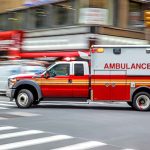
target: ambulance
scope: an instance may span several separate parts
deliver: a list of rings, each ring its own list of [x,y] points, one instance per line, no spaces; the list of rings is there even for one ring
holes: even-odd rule
[[[56,62],[47,68],[47,70],[40,74],[29,75],[18,75],[9,77],[8,82],[8,88],[7,95],[11,100],[15,99],[16,103],[19,108],[28,108],[32,105],[37,105],[40,101],[44,100],[55,101],[78,101],[83,102],[87,101],[94,102],[126,102],[133,108],[137,110],[144,111],[150,110],[150,46],[142,45],[93,45],[90,50],[90,54],[89,55],[79,52],[80,57],[85,60],[81,61],[68,61],[62,61]]]

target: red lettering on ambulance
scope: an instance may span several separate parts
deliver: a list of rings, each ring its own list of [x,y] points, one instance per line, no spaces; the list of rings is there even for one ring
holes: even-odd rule
[[[109,65],[106,63],[104,67],[104,69],[109,69]]]
[[[114,63],[110,63],[109,66],[110,69],[116,69],[116,64]]]
[[[120,69],[120,64],[118,63],[116,63],[116,69]]]
[[[142,65],[142,69],[147,69],[147,66],[144,62]]]
[[[147,69],[150,69],[150,63],[147,64]]]
[[[128,69],[135,70],[139,70],[143,69],[141,70],[150,69],[150,63],[145,64],[147,63],[133,63],[130,65],[127,63],[108,63],[110,64],[106,63],[104,67],[104,69],[121,69],[125,70],[123,69],[130,70]]]
[[[132,64],[131,67],[131,69],[136,69],[136,68],[135,64]]]

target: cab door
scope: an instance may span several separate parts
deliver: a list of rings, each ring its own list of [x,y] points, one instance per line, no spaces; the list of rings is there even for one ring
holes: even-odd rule
[[[86,68],[84,63],[78,62],[80,63],[73,63],[73,72],[72,81],[73,93],[73,97],[76,98],[88,98],[89,94],[89,73],[87,73],[85,72],[89,69],[87,68]]]
[[[41,85],[42,93],[44,97],[57,97],[55,98],[64,97],[71,97],[73,96],[72,81],[70,73],[71,71],[71,64],[66,62],[66,63],[57,64],[55,65],[46,72],[50,75],[49,76],[48,78],[43,77],[41,81]]]

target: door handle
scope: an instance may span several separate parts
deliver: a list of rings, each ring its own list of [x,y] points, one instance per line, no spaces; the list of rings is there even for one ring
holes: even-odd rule
[[[72,79],[68,79],[68,83],[72,84],[70,83],[72,83]]]
[[[115,87],[117,85],[114,83],[112,83],[112,87]]]
[[[109,87],[110,84],[109,83],[105,83],[105,86],[108,87]]]

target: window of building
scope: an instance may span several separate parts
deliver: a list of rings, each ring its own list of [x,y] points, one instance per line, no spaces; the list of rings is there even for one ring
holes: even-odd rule
[[[67,0],[69,1],[54,4],[52,5],[54,12],[54,16],[53,20],[54,18],[54,23],[57,27],[58,24],[58,26],[60,25],[64,26],[62,25],[71,25],[75,22],[75,18],[74,15],[76,12],[76,10],[73,0]]]
[[[47,27],[46,20],[48,13],[46,7],[47,6],[41,6],[34,9],[35,17],[34,15],[35,19],[35,27],[38,28],[42,28]]]
[[[128,24],[129,28],[134,29],[140,30],[144,30],[144,12],[145,10],[149,10],[150,6],[150,3],[149,2],[145,0],[146,1],[142,0],[130,0],[129,3],[129,19]]]
[[[143,15],[144,17],[143,12],[143,8],[142,10],[143,5],[142,7],[143,4],[139,2],[133,1],[130,0],[129,5],[129,20],[128,25],[129,23],[129,28],[138,29],[142,30],[144,26]]]
[[[8,14],[0,14],[0,30],[5,30],[9,29],[8,20]]]
[[[8,15],[7,19],[8,21],[7,20],[8,24],[8,29],[14,30],[13,29],[15,30],[18,29],[24,29],[25,27],[26,22],[25,17],[26,11],[24,10],[19,11],[9,12]]]
[[[32,8],[28,8],[28,21],[27,29],[35,29],[44,28],[57,27],[62,26],[71,25],[75,24],[77,10],[76,9],[76,4],[74,0],[68,0],[64,2],[54,3],[50,3],[45,5],[33,7]]]

